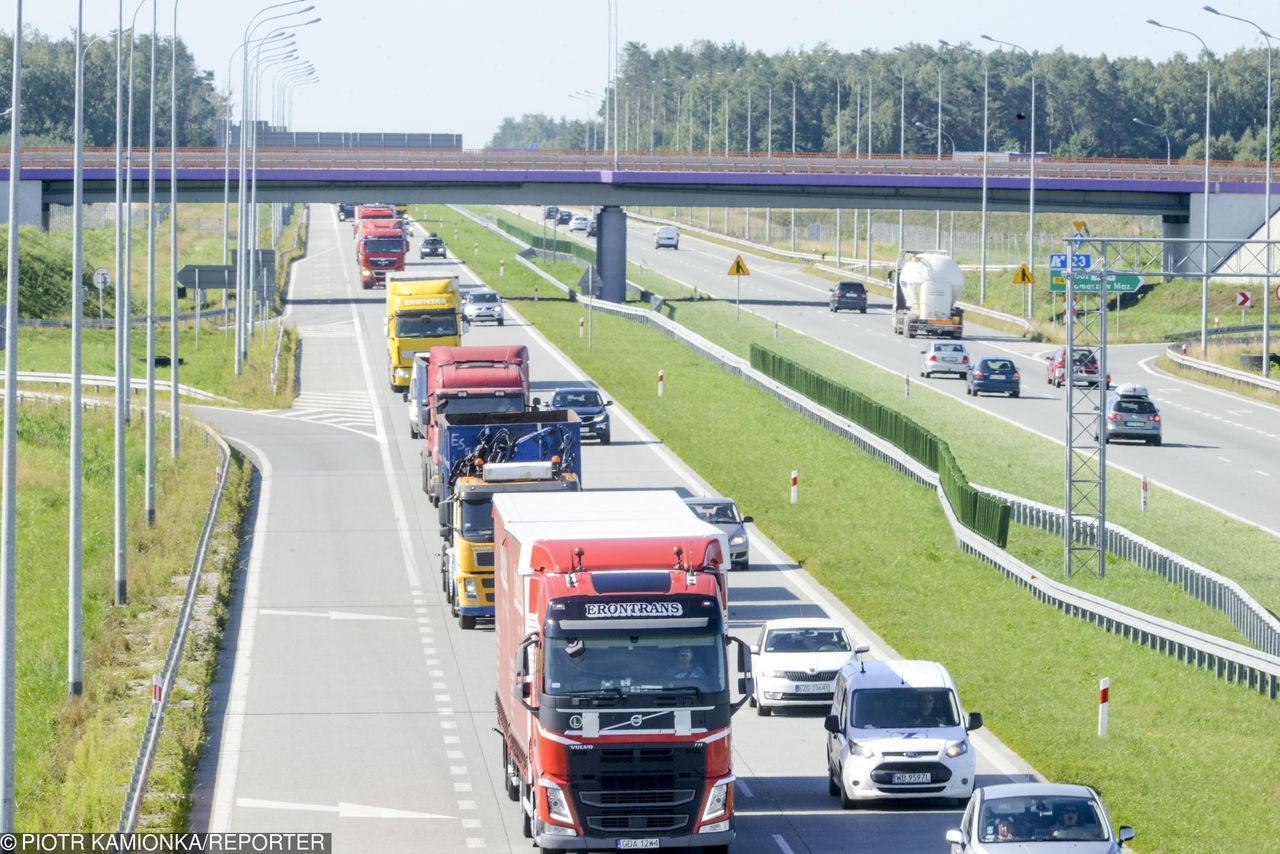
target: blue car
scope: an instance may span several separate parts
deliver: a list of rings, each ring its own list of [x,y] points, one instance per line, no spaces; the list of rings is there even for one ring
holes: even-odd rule
[[[1000,393],[1015,397],[1020,397],[1020,373],[1012,360],[1004,357],[988,356],[979,358],[968,374],[966,393],[975,396],[981,393]]]
[[[602,398],[597,388],[585,387],[567,387],[556,390],[549,405],[554,409],[566,409],[574,411],[582,423],[581,432],[583,438],[593,437],[599,440],[601,444],[609,444],[611,440],[610,418],[607,409],[614,402]]]

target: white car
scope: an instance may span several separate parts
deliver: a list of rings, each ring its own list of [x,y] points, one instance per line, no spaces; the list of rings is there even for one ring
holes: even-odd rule
[[[655,243],[655,249],[667,247],[678,250],[679,238],[679,230],[674,226],[659,226],[655,231],[654,239]]]
[[[571,219],[568,229],[571,232],[579,231],[585,233],[588,231],[589,222],[587,217],[582,215],[577,215]]]
[[[1070,851],[1074,854],[1119,854],[1123,845],[1136,835],[1130,826],[1114,828],[1095,791],[1088,786],[1065,784],[1029,782],[986,786],[976,790],[966,809],[959,828],[948,830],[945,835],[952,854],[989,854],[1012,851],[1028,854]]]
[[[934,341],[929,344],[925,350],[920,351],[923,358],[920,375],[927,378],[938,373],[949,373],[958,374],[962,379],[966,378],[971,367],[971,359],[963,343],[951,341]]]
[[[504,309],[501,296],[497,292],[487,288],[470,289],[463,297],[462,312],[464,320],[470,323],[491,322],[500,326],[504,325]]]
[[[831,704],[836,676],[855,650],[841,624],[830,619],[790,618],[765,622],[754,651],[753,664],[755,687],[751,702],[760,716],[769,716],[775,708],[826,706]],[[859,650],[867,651],[868,647],[859,646]]]
[[[825,718],[829,793],[840,798],[841,809],[851,809],[861,800],[912,798],[969,799],[975,788],[976,757],[967,733],[982,727],[982,716],[976,712],[964,714],[951,678],[941,663],[915,660],[863,661],[858,654],[848,661],[837,677],[831,713]]]

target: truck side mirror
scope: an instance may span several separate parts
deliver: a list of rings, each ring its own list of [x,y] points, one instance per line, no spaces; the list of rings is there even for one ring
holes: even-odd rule
[[[754,681],[751,670],[751,646],[739,638],[729,638],[738,647],[738,670],[742,675],[737,682],[737,689],[742,696],[731,707],[731,714],[735,713],[754,695]]]
[[[824,718],[824,729],[828,732],[834,734],[838,734],[841,730],[839,722],[838,715],[830,714]]]
[[[529,649],[538,644],[537,634],[531,633],[524,638],[517,650],[515,658],[515,684],[514,691],[515,697],[528,711],[536,711],[536,707],[530,702],[532,695],[532,684],[528,681],[529,671]]]

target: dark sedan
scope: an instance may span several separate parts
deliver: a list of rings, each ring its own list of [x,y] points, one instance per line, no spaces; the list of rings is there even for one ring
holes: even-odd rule
[[[831,289],[829,307],[832,313],[842,310],[858,311],[865,315],[867,311],[867,293],[864,285],[860,282],[844,281],[838,283]]]
[[[1012,360],[1004,357],[981,357],[968,374],[966,393],[975,396],[982,393],[996,393],[1007,394],[1012,397],[1020,397],[1020,373]]]

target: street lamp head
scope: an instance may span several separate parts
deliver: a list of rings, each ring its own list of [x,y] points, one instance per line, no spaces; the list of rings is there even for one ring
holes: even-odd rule
[[[915,121],[914,123],[915,127],[923,130],[927,130],[929,129],[925,124],[920,121]]]
[[[939,45],[945,48],[950,48],[955,47],[947,41],[943,39],[938,40]]]
[[[1222,15],[1216,9],[1208,5],[1203,5],[1203,10],[1216,15]]]
[[[983,34],[979,37],[985,40],[992,41],[997,41],[987,34]]]
[[[1145,22],[1149,24],[1158,27],[1162,27],[1164,26],[1157,21],[1149,18]]]

